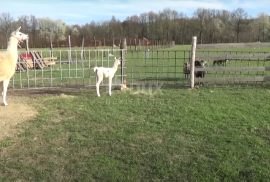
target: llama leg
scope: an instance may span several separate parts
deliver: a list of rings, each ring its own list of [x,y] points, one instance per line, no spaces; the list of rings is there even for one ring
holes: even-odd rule
[[[96,83],[96,88],[97,96],[100,97],[99,86],[101,82],[103,79],[103,74],[99,75],[98,74],[98,79]]]
[[[2,94],[3,102],[4,106],[7,106],[8,105],[6,101],[6,98],[7,88],[10,80],[8,79],[9,80],[4,80],[3,83],[3,90]]]
[[[4,100],[3,95],[4,87],[3,86],[4,82],[2,80],[0,83],[0,91],[2,95],[3,100],[2,98],[3,102]]]
[[[112,81],[112,77],[109,77],[109,94],[111,97],[111,91]]]
[[[97,82],[96,84],[96,88],[97,96],[100,97],[99,88],[100,82]]]

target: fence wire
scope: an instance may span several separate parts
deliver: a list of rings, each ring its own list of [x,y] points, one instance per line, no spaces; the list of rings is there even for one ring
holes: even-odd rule
[[[166,85],[170,86],[185,87],[189,86],[189,80],[185,76],[183,69],[184,63],[190,61],[190,51],[176,50],[149,50],[149,49],[138,51],[139,50],[101,49],[97,49],[95,50],[71,50],[40,51],[41,57],[44,58],[56,57],[55,65],[53,65],[41,68],[27,68],[23,70],[18,70],[12,79],[9,86],[12,89],[28,89],[60,87],[94,87],[96,82],[96,76],[93,70],[94,66],[112,67],[114,62],[114,57],[119,58],[121,51],[125,51],[124,64],[121,72],[120,65],[113,79],[113,85],[121,85],[124,77],[128,85],[147,85],[156,84],[166,86]],[[216,66],[239,67],[249,67],[270,66],[269,60],[265,59],[259,59],[255,60],[231,60],[225,65],[214,65],[212,60],[204,60],[207,62],[206,67]],[[229,72],[207,72],[206,77],[227,77],[268,76],[267,72],[263,71]],[[265,82],[256,83],[246,82],[242,83],[237,82],[233,83],[209,83],[202,86],[215,86],[219,87],[238,86],[252,86],[260,84],[265,84]],[[232,51],[197,51],[195,55],[240,54],[245,54],[253,52],[244,51],[240,52]],[[101,85],[108,85],[108,80],[104,79]],[[20,64],[24,61],[20,58],[18,64]],[[25,52],[21,52],[18,54],[26,54]]]

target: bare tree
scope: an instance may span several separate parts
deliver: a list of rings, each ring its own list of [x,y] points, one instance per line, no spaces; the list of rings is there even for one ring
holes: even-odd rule
[[[57,42],[57,46],[59,47],[59,42],[65,40],[66,38],[65,34],[66,30],[66,24],[64,23],[60,20],[57,20],[53,23],[56,23],[53,25],[55,25],[53,30],[52,30],[55,35],[55,38]],[[79,35],[79,30],[77,34]]]
[[[30,15],[30,26],[31,38],[33,47],[35,47],[36,41],[37,32],[38,28],[38,22],[37,18],[33,15]]]
[[[151,12],[148,13],[148,21],[149,19],[148,24],[149,34],[149,38],[153,40],[154,39],[156,39],[156,23],[158,18],[158,14],[155,13],[151,11]]]
[[[83,26],[81,32],[82,36],[87,38],[88,37],[89,38],[94,36],[94,30],[93,29],[95,26],[94,22],[90,22],[92,23],[88,23]]]
[[[207,10],[203,8],[199,8],[195,11],[194,16],[196,19],[197,17],[199,29],[199,38],[201,45],[203,42],[203,34],[206,29],[206,24]]]
[[[98,22],[92,21],[81,26],[77,25],[66,26],[61,20],[54,21],[49,18],[43,18],[37,19],[34,15],[28,16],[24,15],[18,17],[18,21],[14,21],[8,12],[0,14],[0,40],[7,40],[12,29],[16,26],[21,25],[24,32],[28,32],[32,46],[47,44],[50,39],[58,45],[66,38],[66,35],[73,35],[75,45],[78,45],[78,38],[85,37],[85,44],[92,45],[93,37],[100,39],[111,39],[115,38],[116,42],[123,38],[137,39],[144,37],[151,40],[174,40],[176,44],[183,44],[190,43],[190,38],[195,35],[198,35],[198,43],[230,42],[270,41],[270,23],[269,16],[264,13],[259,14],[258,17],[248,17],[247,13],[241,8],[239,8],[233,11],[198,8],[191,18],[182,13],[165,7],[162,11],[156,13],[152,11],[143,13],[139,15],[134,15],[127,17],[122,23],[114,15],[109,21]],[[76,32],[74,27],[77,28]]]
[[[115,16],[112,16],[112,18],[110,22],[109,23],[109,35],[110,33],[111,37],[116,38],[121,38],[123,30],[122,31],[122,26],[120,21],[115,18]]]
[[[233,22],[233,28],[236,34],[236,41],[238,44],[239,40],[239,34],[244,31],[248,23],[247,19],[248,17],[247,13],[241,8],[237,8],[232,14],[234,24]]]
[[[176,19],[180,18],[178,17],[178,13],[176,11],[169,8],[165,8],[162,12],[165,16],[165,22],[164,20],[165,30],[166,40],[170,40],[175,39],[175,35],[176,35],[175,31]]]
[[[176,43],[178,41],[179,43],[184,44],[186,39],[187,25],[189,20],[187,16],[185,14],[181,13],[179,15],[179,19],[177,21],[176,29],[180,30],[176,33],[179,34],[179,39],[176,39]]]
[[[178,33],[180,27],[178,21],[180,17],[179,13],[176,11],[174,10],[172,11],[171,24],[172,22],[171,27],[171,31],[170,29],[171,35],[171,40],[175,41],[177,38],[179,34]]]
[[[139,20],[140,20],[141,33],[140,36],[143,37],[147,37],[148,39],[148,21],[149,23],[148,19],[148,15],[147,13],[144,13],[140,14]]]
[[[137,39],[138,37],[139,39],[140,30],[140,26],[139,28],[140,21],[138,16],[136,15],[132,16],[129,18],[129,24],[131,25],[129,25],[131,29],[130,32],[131,35],[133,35],[133,37]]]
[[[71,35],[72,35],[75,37],[76,41],[77,44],[77,40],[80,34],[80,33],[77,27],[73,27],[71,31]]]
[[[159,15],[158,19],[156,23],[156,27],[157,37],[159,40],[164,40],[166,37],[166,26],[167,16],[163,13],[159,13]]]
[[[53,24],[53,20],[49,18],[41,18],[37,21],[39,22],[39,27],[40,35],[45,41],[45,46],[51,39],[52,37],[53,39],[53,34],[52,30]]]
[[[3,32],[4,33],[6,37],[7,43],[8,44],[9,35],[11,32],[11,26],[14,21],[12,17],[11,17],[9,13],[2,13],[0,16],[0,28],[1,32]]]
[[[258,33],[259,33],[258,37],[258,41],[264,41],[265,41],[265,37],[269,32],[270,25],[269,16],[265,13],[260,13],[260,14],[258,18],[259,19],[254,20],[257,22],[258,28]],[[260,36],[262,33],[262,40],[261,40]]]
[[[26,15],[21,15],[23,16],[19,16],[18,19],[18,23],[22,28],[21,27],[22,32],[24,32],[28,33],[30,30],[30,25],[31,27],[30,22],[30,17]]]
[[[206,41],[210,43],[213,43],[215,38],[217,39],[217,35],[215,34],[219,34],[222,31],[223,25],[222,21],[218,18],[217,13],[218,11],[211,9],[213,10],[207,10],[206,17],[206,32],[209,36],[209,37]]]
[[[217,11],[217,15],[216,17],[221,20],[221,26],[222,24],[220,31],[219,38],[219,42],[232,42],[234,38],[234,32],[233,32],[231,24],[232,24],[232,16],[231,12],[230,12],[226,10],[219,10]]]
[[[49,18],[43,18],[39,19],[39,28],[41,37],[43,37],[46,41],[47,44],[49,42],[47,41],[51,41],[55,39],[56,39],[58,45],[59,47],[59,41],[65,39],[65,34],[66,26],[61,20],[57,20],[55,21]]]

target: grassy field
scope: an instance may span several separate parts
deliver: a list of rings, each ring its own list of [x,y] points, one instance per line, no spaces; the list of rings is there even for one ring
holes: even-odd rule
[[[190,46],[176,46],[171,48],[156,50],[149,53],[149,57],[144,58],[145,52],[134,52],[128,51],[126,66],[129,80],[133,79],[142,83],[155,83],[155,84],[135,86],[128,91],[113,90],[111,98],[107,95],[104,87],[100,88],[101,98],[97,98],[94,88],[79,88],[75,89],[61,88],[50,90],[21,90],[8,92],[8,96],[22,98],[23,103],[31,106],[37,110],[38,114],[35,118],[16,126],[18,132],[13,136],[0,140],[0,181],[6,182],[15,181],[37,182],[42,181],[164,181],[270,181],[270,134],[268,97],[270,97],[269,85],[261,83],[260,87],[249,85],[242,87],[202,87],[190,90],[186,87],[173,88],[162,86],[162,83],[188,83],[182,77],[182,65],[188,53],[182,50],[190,51]],[[89,80],[94,83],[94,74],[90,72],[89,65],[93,66],[94,54],[90,54],[91,61],[79,62],[79,64],[58,64],[54,67],[28,72],[15,73],[15,81],[23,77],[22,81],[10,84],[26,85],[30,83],[36,87],[49,86],[57,86],[89,84]],[[268,61],[249,60],[239,61],[232,60],[229,66],[268,66]],[[205,54],[220,54],[231,49],[203,50]],[[251,75],[262,75],[267,73],[241,72],[242,76]],[[225,76],[225,74],[210,73],[206,76]],[[80,57],[80,48],[72,48],[78,51],[75,57]],[[247,48],[234,50],[248,52],[252,50]],[[108,61],[106,56],[104,64],[112,65],[112,61]],[[268,48],[264,48],[256,51],[268,52]],[[44,48],[40,51],[49,51]]]
[[[105,88],[101,89],[101,98],[97,98],[94,89],[86,89],[49,91],[45,94],[18,93],[28,98],[25,102],[37,109],[39,113],[36,118],[16,126],[20,129],[16,136],[7,138],[0,142],[0,181],[106,181],[230,181],[270,181],[270,137],[269,112],[270,106],[267,99],[270,95],[269,87],[264,88],[246,88],[242,89],[218,88],[181,89],[169,88],[156,88],[148,89],[134,88],[130,91],[113,90],[111,98],[105,92]],[[9,93],[15,95],[17,91]]]

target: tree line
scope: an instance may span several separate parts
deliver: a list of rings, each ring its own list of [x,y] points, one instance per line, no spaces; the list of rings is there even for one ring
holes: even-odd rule
[[[33,15],[21,15],[16,22],[9,12],[0,13],[0,34],[1,48],[5,48],[11,31],[15,29],[19,26],[22,26],[21,32],[29,34],[30,38],[29,47],[49,47],[51,41],[54,47],[68,46],[68,35],[71,37],[72,46],[81,46],[82,39],[84,38],[86,47],[92,45],[94,39],[104,43],[107,40],[119,40],[123,38],[132,40],[137,39],[160,40],[175,41],[175,44],[190,44],[192,36],[198,36],[198,44],[207,43],[226,43],[249,42],[266,42],[270,40],[270,21],[269,16],[265,13],[261,13],[256,17],[251,17],[243,8],[238,8],[232,11],[211,9],[199,8],[195,10],[192,17],[189,17],[183,13],[167,8],[157,13],[152,11],[136,15],[129,16],[123,21],[119,21],[114,15],[110,20],[99,22],[92,21],[83,25],[66,25],[66,23],[60,20],[53,20],[49,18],[37,18]],[[106,44],[111,46],[111,42]]]

